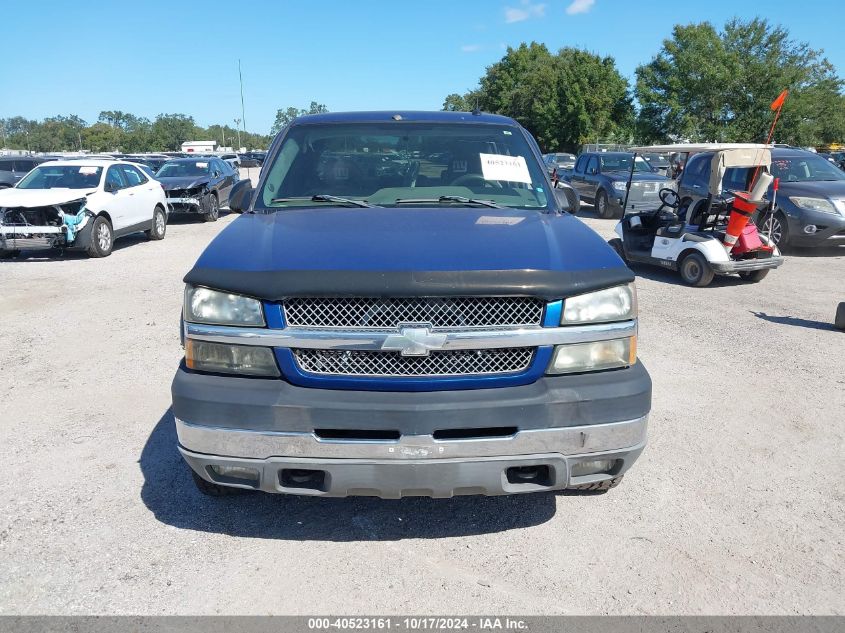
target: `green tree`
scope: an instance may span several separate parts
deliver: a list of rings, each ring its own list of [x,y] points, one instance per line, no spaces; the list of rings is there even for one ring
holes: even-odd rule
[[[298,109],[294,107],[289,107],[285,109],[278,109],[276,115],[274,123],[271,129],[271,135],[275,135],[285,127],[292,121],[299,116],[310,114],[324,113],[329,111],[326,106],[315,101],[311,101],[310,105],[308,109]]]
[[[181,147],[182,143],[189,140],[203,140],[196,138],[197,127],[193,117],[182,114],[159,114],[152,124],[150,132],[151,136],[150,144],[158,150],[171,151],[178,151]]]
[[[747,21],[730,20],[721,32],[709,23],[676,26],[670,39],[665,40],[661,51],[648,63],[637,68],[636,96],[641,106],[636,127],[645,140],[674,140],[744,142],[763,142],[773,119],[768,105],[784,88],[791,91],[776,133],[776,140],[803,145],[812,145],[839,140],[845,135],[845,98],[842,94],[843,82],[822,53],[790,38],[788,30],[758,18]]]
[[[564,48],[553,55],[544,44],[532,43],[509,49],[500,61],[488,67],[476,90],[463,95],[451,94],[444,100],[444,110],[466,110],[474,108],[476,103],[483,110],[513,117],[530,131],[544,150],[576,150],[587,141],[628,139],[633,125],[633,109],[628,92],[628,84],[618,71],[612,58],[599,56],[578,49]]]

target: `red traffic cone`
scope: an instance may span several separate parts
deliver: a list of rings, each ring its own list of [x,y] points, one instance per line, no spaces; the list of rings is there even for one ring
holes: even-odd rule
[[[748,223],[749,220],[757,208],[756,204],[747,199],[751,195],[747,192],[737,192],[733,201],[723,244],[728,251],[732,249]]]

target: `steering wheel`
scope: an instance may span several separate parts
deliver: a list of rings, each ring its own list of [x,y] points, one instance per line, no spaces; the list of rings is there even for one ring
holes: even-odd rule
[[[673,209],[678,208],[680,200],[677,192],[673,189],[664,187],[659,191],[658,195],[662,204]]]
[[[496,187],[500,188],[502,187],[501,183],[487,180],[478,174],[465,174],[460,176],[451,182],[450,185],[454,186],[461,185],[469,185],[473,183],[483,187]]]

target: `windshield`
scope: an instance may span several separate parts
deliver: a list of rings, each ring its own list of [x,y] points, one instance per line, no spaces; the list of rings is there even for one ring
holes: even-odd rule
[[[669,165],[669,161],[667,157],[663,155],[659,154],[651,153],[647,153],[642,155],[653,167],[660,168],[666,167]]]
[[[789,157],[773,158],[771,171],[773,176],[780,178],[784,182],[825,181],[840,181],[845,180],[845,173],[834,164],[827,160],[816,156]]]
[[[549,204],[543,170],[519,128],[489,124],[373,123],[302,125],[291,127],[269,168],[265,165],[267,177],[256,201],[256,209],[270,209],[327,204],[329,197],[360,201],[379,206],[433,203],[465,206],[477,204],[471,200],[492,201],[498,205],[514,208],[547,209]]]
[[[209,174],[209,161],[174,161],[166,163],[160,168],[156,174],[156,178],[165,177],[197,177]]]
[[[600,156],[602,172],[611,171],[626,171],[630,172],[631,168],[632,154],[609,154]],[[652,169],[648,162],[640,156],[637,156],[634,172],[651,172]]]
[[[33,170],[15,186],[19,189],[51,189],[56,188],[79,189],[91,189],[99,186],[103,167],[71,165],[42,165]]]

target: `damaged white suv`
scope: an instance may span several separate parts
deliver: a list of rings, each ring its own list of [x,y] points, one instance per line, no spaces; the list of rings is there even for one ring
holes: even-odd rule
[[[32,170],[13,187],[0,191],[0,258],[8,258],[24,250],[60,249],[86,251],[90,257],[105,257],[112,253],[114,239],[143,230],[151,240],[161,240],[165,235],[168,220],[166,196],[160,183],[148,177],[138,166],[127,162],[94,159],[54,161],[44,163]]]

